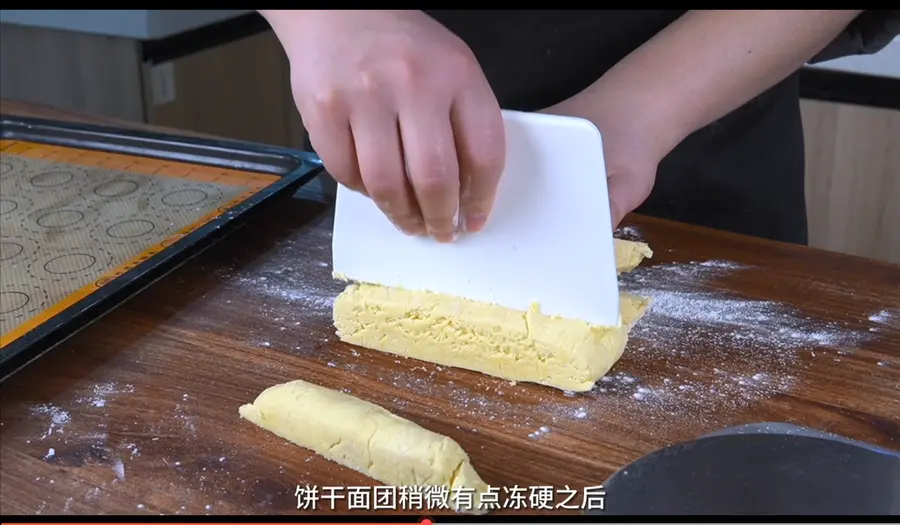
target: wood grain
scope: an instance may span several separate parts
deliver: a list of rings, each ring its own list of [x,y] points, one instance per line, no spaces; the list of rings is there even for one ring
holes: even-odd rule
[[[743,422],[784,421],[825,430],[897,450],[900,440],[900,266],[632,216],[624,235],[640,235],[656,250],[653,260],[623,280],[630,289],[651,289],[658,300],[608,380],[586,395],[571,395],[535,385],[515,385],[471,372],[445,368],[357,348],[335,341],[329,306],[343,285],[330,279],[330,208],[319,203],[288,198],[275,203],[246,226],[90,326],[0,386],[0,497],[3,513],[211,513],[297,513],[296,485],[337,486],[372,485],[368,478],[331,463],[239,419],[237,409],[270,385],[298,378],[350,392],[460,442],[485,480],[492,485],[583,487],[598,484],[627,463],[668,444]],[[6,103],[3,111],[42,111]]]
[[[806,185],[810,246],[900,263],[900,174],[900,111],[817,101],[802,101],[807,165]]]

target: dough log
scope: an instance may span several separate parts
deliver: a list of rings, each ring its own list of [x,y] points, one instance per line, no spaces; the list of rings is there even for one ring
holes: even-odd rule
[[[537,383],[568,391],[588,391],[616,363],[623,353],[631,327],[641,318],[650,300],[622,293],[620,298],[622,323],[615,327],[598,327],[583,321],[549,316],[540,313],[536,306],[527,312],[436,293],[407,290],[368,284],[350,284],[335,300],[333,317],[338,336],[343,341],[363,347],[440,364],[472,370],[509,380]],[[644,259],[653,256],[647,244],[615,240],[617,268],[621,272],[631,271]]]
[[[241,406],[239,412],[241,417],[281,437],[346,467],[353,469],[386,485],[397,487],[418,487],[427,490],[444,487],[440,495],[448,507],[461,512],[482,513],[480,495],[487,491],[487,486],[473,468],[465,451],[451,438],[428,430],[381,407],[336,390],[330,389],[299,380],[273,386],[263,391],[253,403]],[[434,501],[430,496],[425,500]]]

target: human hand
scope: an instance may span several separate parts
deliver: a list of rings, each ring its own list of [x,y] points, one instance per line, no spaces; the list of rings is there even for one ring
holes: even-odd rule
[[[642,204],[650,194],[655,182],[658,165],[673,146],[673,137],[666,135],[663,123],[658,122],[660,115],[654,114],[654,107],[636,100],[631,91],[617,89],[603,84],[601,79],[594,87],[540,112],[550,114],[585,118],[593,122],[601,132],[605,159],[612,226],[617,228],[626,215]]]
[[[368,195],[391,221],[405,234],[428,234],[443,243],[455,239],[459,232],[482,230],[490,213],[505,158],[505,139],[500,107],[473,53],[458,37],[421,11],[282,11],[264,13],[284,46],[291,65],[291,82],[294,98],[314,148],[333,177],[347,187]]]

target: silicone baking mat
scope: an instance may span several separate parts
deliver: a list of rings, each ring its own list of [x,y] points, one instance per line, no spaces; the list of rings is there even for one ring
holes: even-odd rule
[[[284,176],[196,163],[25,140],[0,140],[0,359],[16,343],[108,287],[166,251],[177,247],[178,242],[281,180]]]

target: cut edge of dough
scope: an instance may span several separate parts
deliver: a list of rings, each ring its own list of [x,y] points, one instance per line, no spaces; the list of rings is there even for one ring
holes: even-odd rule
[[[429,292],[417,292],[371,284],[351,283],[335,300],[333,316],[338,336],[342,341],[366,348],[443,365],[467,369],[508,380],[541,384],[563,390],[579,392],[588,391],[621,358],[631,329],[645,313],[650,304],[650,299],[620,293],[621,324],[617,327],[594,327],[586,322],[543,315],[534,308],[526,312]],[[653,253],[647,244],[617,239],[615,244],[617,268],[620,272],[630,272]],[[493,349],[490,355],[472,350],[477,345]]]

